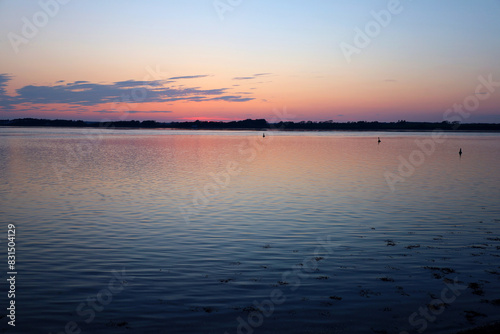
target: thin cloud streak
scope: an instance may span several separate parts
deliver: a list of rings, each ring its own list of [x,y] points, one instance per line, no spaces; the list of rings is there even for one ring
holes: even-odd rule
[[[210,76],[208,75],[193,75],[191,76],[184,76],[172,77],[168,79],[171,80],[176,80],[185,79],[189,79],[202,78]]]
[[[233,80],[250,80],[255,79],[255,77],[234,77]]]
[[[171,113],[174,111],[157,111],[153,110],[149,111],[129,110],[125,111],[109,110],[96,110],[91,112],[98,113],[128,113],[132,114],[141,113],[160,113],[158,114],[165,113]]]

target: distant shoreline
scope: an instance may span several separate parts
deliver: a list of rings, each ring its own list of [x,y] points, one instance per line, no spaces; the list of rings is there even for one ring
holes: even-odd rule
[[[244,131],[267,132],[347,132],[369,132],[392,133],[407,133],[411,132],[430,133],[436,131],[442,131],[448,133],[500,133],[500,130],[445,130],[438,128],[434,130],[408,129],[401,130],[381,129],[273,129],[251,128],[174,128],[165,127],[157,128],[135,127],[75,127],[47,126],[24,126],[4,125],[0,125],[0,128],[66,128],[83,129],[81,128],[94,129],[121,130],[162,130],[185,131],[220,131],[235,132]]]
[[[264,119],[247,120],[223,122],[207,121],[175,122],[158,122],[153,120],[141,121],[125,121],[96,122],[77,120],[58,120],[28,118],[8,120],[0,120],[0,126],[13,127],[48,127],[126,129],[161,129],[184,130],[240,130],[263,131],[273,130],[288,131],[384,131],[399,132],[416,131],[425,132],[438,131],[475,132],[500,132],[500,123],[472,123],[446,122],[408,122],[403,120],[396,122],[369,122],[365,121],[351,122],[342,122],[324,121],[314,122],[310,121],[269,123]]]

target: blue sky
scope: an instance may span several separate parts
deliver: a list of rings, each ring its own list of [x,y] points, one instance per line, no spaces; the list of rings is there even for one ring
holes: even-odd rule
[[[356,28],[363,30],[374,21],[373,13],[386,12],[394,1],[245,0],[230,2],[226,0],[107,1],[87,0],[56,1],[0,0],[0,72],[5,91],[0,93],[0,118],[34,117],[100,119],[103,110],[117,119],[125,118],[124,110],[136,111],[134,118],[176,120],[197,118],[226,120],[246,118],[271,117],[273,109],[286,107],[298,119],[349,121],[358,120],[390,121],[399,119],[441,121],[447,109],[474,94],[480,77],[491,75],[494,81],[500,81],[500,42],[500,0],[469,1],[463,0],[400,0],[398,14],[392,14],[388,24],[380,28],[367,45],[347,58],[340,44],[355,45]],[[85,80],[94,90],[108,88],[125,81],[155,81],[155,85],[134,85],[148,92],[149,99],[126,101],[114,92],[90,102],[82,102],[83,94],[87,99],[90,92],[78,91],[73,83]],[[494,91],[464,122],[500,122],[500,93]],[[36,16],[49,18],[32,37],[22,36],[27,20],[33,24]],[[215,91],[220,93],[215,100],[212,96],[172,100],[172,95]],[[74,99],[55,97],[69,88]],[[14,35],[26,39],[14,46],[12,40]],[[49,99],[39,97],[46,92],[52,92]],[[222,5],[228,10],[222,13],[216,10]],[[171,77],[192,77],[172,81]],[[234,80],[242,77],[253,77],[249,80]],[[268,73],[262,77],[253,76],[260,73]],[[132,88],[122,87],[120,93]]]

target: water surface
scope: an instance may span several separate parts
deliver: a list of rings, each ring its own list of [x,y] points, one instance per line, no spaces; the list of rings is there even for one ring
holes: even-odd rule
[[[20,333],[64,332],[68,323],[87,333],[238,333],[291,333],[416,332],[425,327],[431,333],[453,333],[456,329],[499,320],[499,308],[492,301],[500,299],[500,173],[500,134],[450,133],[443,140],[433,141],[431,133],[335,132],[268,132],[264,139],[261,132],[23,128],[0,128],[0,216],[6,231],[8,222],[17,225],[17,256],[16,331]],[[431,318],[411,315],[442,297],[443,290],[450,303],[436,308]],[[8,328],[4,316],[1,329]]]

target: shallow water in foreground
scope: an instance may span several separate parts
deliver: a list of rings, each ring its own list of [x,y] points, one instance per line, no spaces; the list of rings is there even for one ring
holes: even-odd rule
[[[16,224],[16,333],[56,333],[81,329],[83,333],[384,333],[416,332],[424,329],[430,333],[447,333],[500,319],[500,134],[449,134],[444,140],[432,141],[431,133],[289,132],[268,133],[265,139],[260,132],[0,128],[0,217],[6,235],[7,223]],[[8,292],[6,268],[2,273],[2,291]],[[4,314],[0,329],[11,329]],[[413,161],[404,167],[401,161]]]

